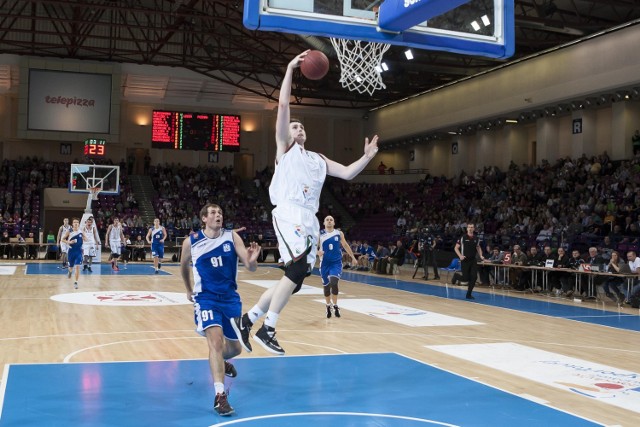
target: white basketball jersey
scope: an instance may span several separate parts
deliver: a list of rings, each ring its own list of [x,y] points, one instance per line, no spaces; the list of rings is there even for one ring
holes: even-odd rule
[[[61,227],[62,231],[61,232],[61,237],[63,237],[67,232],[71,232],[72,228],[72,226],[70,225],[64,225],[64,223]]]
[[[112,226],[110,231],[109,240],[121,240],[121,232],[122,228],[123,227],[119,226],[118,227]]]
[[[84,226],[82,230],[83,231],[86,238],[84,241],[84,245],[87,246],[91,245],[95,245],[95,241],[94,234],[93,229],[94,231],[94,226],[90,227]]]
[[[291,203],[312,210],[315,214],[318,210],[321,190],[326,177],[326,162],[319,154],[306,150],[294,142],[276,164],[274,173],[269,190],[271,203],[276,206],[282,204]]]

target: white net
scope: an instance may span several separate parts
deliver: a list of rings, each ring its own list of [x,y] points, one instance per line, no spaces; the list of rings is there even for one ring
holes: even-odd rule
[[[390,47],[391,45],[377,42],[331,38],[332,45],[336,51],[341,67],[341,73],[340,82],[344,88],[361,93],[367,93],[371,96],[374,91],[387,88],[382,80],[381,74],[382,70],[381,66],[383,55]]]
[[[91,198],[91,200],[98,200],[98,196],[100,191],[100,187],[98,186],[94,187],[90,187],[89,190]]]

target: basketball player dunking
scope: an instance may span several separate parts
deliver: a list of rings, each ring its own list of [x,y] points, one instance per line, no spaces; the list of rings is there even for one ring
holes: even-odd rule
[[[306,135],[302,121],[290,117],[290,98],[293,72],[303,61],[309,51],[305,51],[294,58],[288,65],[280,91],[276,127],[276,142],[277,146],[275,171],[269,190],[271,201],[276,207],[272,212],[273,223],[285,269],[285,274],[276,285],[266,290],[253,308],[232,323],[245,350],[250,352],[249,332],[254,322],[266,313],[264,324],[255,334],[254,340],[269,352],[280,355],[286,353],[275,338],[275,329],[279,315],[287,303],[291,295],[301,288],[304,278],[310,274],[311,267],[315,264],[319,231],[319,224],[316,214],[318,210],[321,190],[327,174],[348,180],[352,179],[361,172],[376,154],[378,150],[377,144],[378,136],[374,136],[371,141],[365,137],[363,156],[348,166],[335,162],[322,155],[305,149]]]

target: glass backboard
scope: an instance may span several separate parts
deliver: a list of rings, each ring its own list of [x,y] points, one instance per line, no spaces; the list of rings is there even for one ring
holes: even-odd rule
[[[497,58],[506,58],[513,55],[515,46],[514,27],[514,0],[387,0],[383,2],[379,0],[245,0],[244,25],[248,28],[261,30],[380,42],[429,50],[438,50]],[[409,25],[409,29],[402,26]]]
[[[73,193],[90,193],[89,189],[98,186],[100,189],[100,194],[109,195],[116,195],[120,193],[119,188],[119,166],[109,165],[100,165],[72,164],[70,174],[69,191]]]

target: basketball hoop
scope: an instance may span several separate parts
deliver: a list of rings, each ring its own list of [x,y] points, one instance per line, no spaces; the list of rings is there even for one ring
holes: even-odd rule
[[[362,94],[366,92],[371,96],[374,91],[387,88],[382,80],[381,75],[382,70],[381,65],[383,55],[390,48],[389,44],[377,42],[371,42],[334,38],[330,38],[341,65],[341,73],[340,82],[343,87],[351,91],[357,91]]]
[[[94,187],[90,187],[89,190],[91,196],[91,200],[98,200],[98,195],[100,191],[100,187],[98,186]]]

